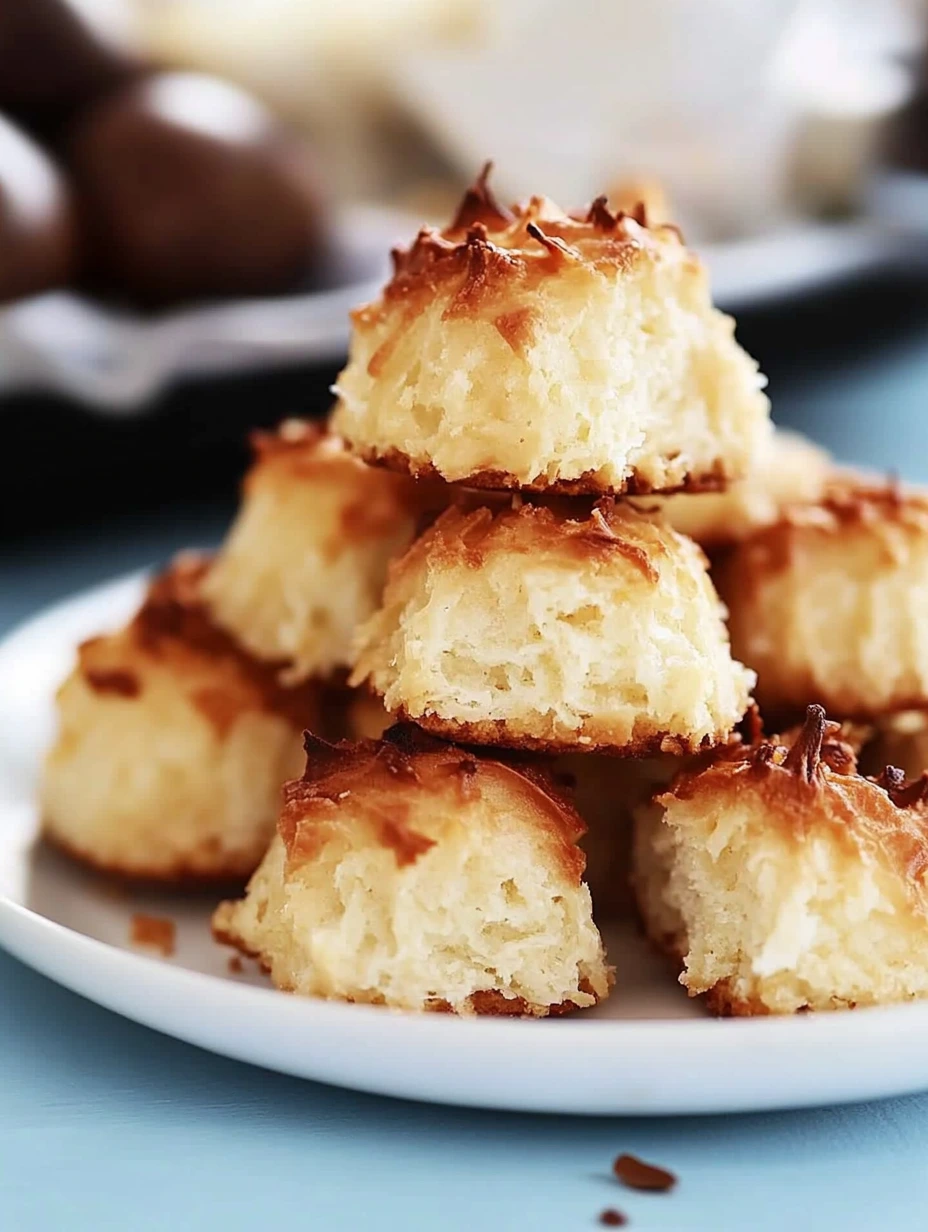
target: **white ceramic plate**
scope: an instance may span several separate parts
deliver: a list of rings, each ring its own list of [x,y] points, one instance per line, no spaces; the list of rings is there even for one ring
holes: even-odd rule
[[[889,1096],[928,1088],[928,1004],[783,1019],[714,1021],[705,1017],[629,929],[607,938],[619,981],[611,1001],[586,1015],[554,1021],[468,1020],[442,1015],[410,1015],[369,1007],[300,999],[273,991],[255,969],[231,973],[227,952],[209,934],[210,900],[124,892],[80,870],[36,843],[35,774],[52,726],[52,693],[70,664],[77,640],[123,622],[140,598],[141,580],[133,576],[49,610],[0,643],[0,941],[10,952],[60,983],[128,1017],[216,1052],[294,1075],[379,1093],[431,1101],[509,1109],[595,1114],[701,1113],[795,1107]],[[129,942],[131,916],[137,911],[169,916],[177,923],[177,949],[169,961],[134,952]]]

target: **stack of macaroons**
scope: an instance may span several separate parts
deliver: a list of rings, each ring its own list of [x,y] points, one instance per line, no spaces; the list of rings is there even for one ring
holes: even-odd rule
[[[43,794],[47,835],[84,861],[125,874],[173,879],[253,875],[243,897],[222,903],[213,918],[216,937],[258,960],[281,989],[411,1010],[543,1016],[590,1008],[608,996],[622,953],[606,954],[598,924],[637,906],[650,936],[679,960],[682,983],[720,1012],[779,1012],[899,999],[928,991],[928,960],[914,944],[925,913],[925,789],[896,770],[860,775],[888,747],[910,769],[928,742],[928,505],[924,496],[842,472],[814,445],[771,429],[762,378],[711,301],[704,270],[674,228],[595,205],[569,216],[541,198],[507,211],[494,200],[483,174],[445,232],[421,231],[378,300],[354,313],[354,336],[329,430],[291,422],[258,441],[238,520],[212,561],[179,562],[158,582],[128,630],[87,644],[60,695],[61,735],[49,759]],[[786,735],[764,739],[754,686]],[[828,727],[819,700],[847,723]]]
[[[391,566],[379,609],[358,627],[351,685],[380,700],[366,715],[398,721],[379,741],[328,747],[310,741],[306,775],[290,787],[278,837],[241,902],[222,905],[216,932],[262,962],[282,988],[400,1006],[473,1012],[548,1014],[591,1004],[605,996],[612,979],[594,920],[628,908],[628,813],[686,757],[726,742],[749,706],[754,676],[731,655],[724,615],[701,548],[655,508],[662,501],[721,501],[776,449],[757,367],[733,340],[732,323],[712,306],[704,270],[673,228],[609,210],[605,199],[573,217],[541,198],[507,211],[493,199],[484,172],[445,232],[422,231],[408,252],[395,253],[395,274],[378,301],[356,311],[349,362],[338,380],[334,428],[374,473],[403,477],[419,486],[445,481],[444,508]],[[779,510],[779,467],[769,464],[763,497],[737,498],[737,519],[718,509],[717,521],[773,520]],[[584,878],[583,823],[594,824],[587,839],[596,903]],[[559,797],[566,788],[582,806],[583,820]]]

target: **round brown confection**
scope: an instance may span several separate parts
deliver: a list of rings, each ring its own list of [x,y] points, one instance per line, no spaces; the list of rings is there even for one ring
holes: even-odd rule
[[[149,305],[202,297],[283,294],[303,286],[319,265],[323,251],[324,212],[317,178],[306,145],[249,95],[228,83],[196,74],[173,73],[152,75],[106,98],[78,119],[68,136],[67,156],[89,245],[89,278]]]
[[[63,125],[88,104],[120,86],[143,70],[142,63],[119,47],[87,11],[87,5],[77,5],[66,0],[9,0],[0,6],[0,109],[40,137],[55,138]]]
[[[685,768],[650,808],[637,813],[634,862],[637,899],[650,937],[682,961],[681,981],[692,995],[705,994],[710,1008],[722,1014],[752,1015],[880,1004],[928,995],[928,810],[928,776],[907,784],[903,772],[889,767],[878,779],[863,778],[837,724],[826,724],[823,708],[811,705],[805,723],[788,745],[777,740],[729,745]]]
[[[0,115],[0,303],[65,284],[74,271],[77,259],[76,229],[72,204],[66,185],[53,163],[26,135]]]
[[[242,901],[224,903],[213,918],[216,937],[260,959],[278,987],[302,994],[431,1011],[546,1016],[588,1006],[607,995],[611,980],[583,876],[584,858],[576,843],[585,829],[575,810],[543,769],[525,759],[462,749],[427,736],[410,724],[391,728],[381,740],[331,745],[308,735],[305,776],[286,785],[277,836]]]
[[[846,475],[828,484],[820,500],[788,506],[776,523],[749,537],[718,561],[712,575],[728,610],[733,653],[758,673],[757,699],[765,715],[789,721],[812,702],[821,702],[835,717],[870,720],[902,710],[928,707],[928,491]]]

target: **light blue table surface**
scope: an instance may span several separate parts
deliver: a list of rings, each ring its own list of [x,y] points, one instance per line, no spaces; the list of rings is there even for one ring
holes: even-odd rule
[[[296,1081],[224,1060],[131,1024],[63,990],[0,953],[0,1232],[141,1232],[148,1229],[321,1232],[344,1229],[558,1232],[595,1227],[601,1209],[614,1204],[629,1215],[633,1229],[765,1232],[862,1229],[923,1232],[928,1228],[928,1096],[817,1112],[686,1120],[576,1119],[460,1111],[385,1100]],[[928,480],[928,333],[927,327],[775,391],[780,421],[802,426],[847,458]],[[103,531],[80,533],[6,554],[0,569],[0,630],[78,588],[167,555],[174,547],[217,539],[223,520],[215,511],[192,509],[153,519],[125,519]],[[681,1183],[672,1195],[629,1194],[609,1179],[611,1159],[622,1149],[637,1152],[677,1171]]]

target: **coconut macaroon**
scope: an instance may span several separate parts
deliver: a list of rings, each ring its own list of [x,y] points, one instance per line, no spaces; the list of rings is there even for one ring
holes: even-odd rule
[[[811,706],[804,726],[790,749],[774,741],[718,750],[693,769],[683,771],[653,807],[638,814],[635,853],[636,893],[649,936],[682,959],[681,981],[692,995],[703,994],[715,1012],[748,1015],[881,1004],[928,994],[928,818],[925,780],[906,786],[901,771],[889,769],[878,782],[858,775],[850,747],[836,739],[821,707]]]
[[[610,750],[626,755],[690,751],[713,744],[736,724],[747,707],[754,675],[731,658],[722,607],[709,579],[705,559],[696,545],[653,518],[605,499],[587,513],[523,504],[517,498],[502,510],[449,508],[391,569],[382,608],[361,630],[359,655],[351,683],[367,680],[392,712],[449,739],[549,751]]]
[[[289,420],[275,433],[254,434],[255,461],[245,481],[241,511],[202,586],[214,620],[257,657],[286,664],[282,678],[291,683],[348,666],[353,633],[379,604],[389,559],[409,546],[426,503],[437,500],[437,485],[418,486],[406,477],[367,467],[346,451],[341,440],[315,425]]]
[[[41,785],[41,806],[45,836],[84,862],[125,876],[171,881],[244,879],[254,870],[274,833],[283,781],[301,771],[303,728],[318,723],[318,686],[281,687],[274,668],[259,664],[209,621],[198,593],[207,562],[182,558],[152,584],[138,616],[121,632],[91,639],[80,647],[77,666],[57,694],[59,733],[46,762]]]
[[[928,706],[928,493],[888,484],[880,486],[845,477],[830,484],[821,502],[790,507],[779,522],[745,541],[728,554],[713,575],[730,615],[732,651],[758,673],[757,698],[765,714],[788,715],[817,700],[841,718],[871,719],[889,712]]]
[[[790,505],[819,500],[836,474],[835,464],[826,451],[798,433],[777,428],[767,439],[747,477],[734,483],[724,493],[682,494],[667,497],[644,498],[638,503],[640,508],[659,508],[668,522],[677,530],[695,540],[709,552],[733,544],[778,521]]]
[[[213,919],[216,937],[260,959],[278,987],[302,994],[416,1010],[440,1010],[466,1014],[554,1014],[594,1004],[608,994],[612,976],[592,917],[589,891],[582,881],[584,858],[576,843],[584,828],[574,809],[541,772],[529,765],[480,756],[429,738],[411,726],[391,729],[382,740],[332,745],[308,736],[306,773],[287,785],[277,836],[241,901],[221,904]]]
[[[422,229],[409,250],[394,251],[394,275],[378,300],[355,311],[348,364],[338,379],[334,426],[363,458],[417,475],[434,474],[475,486],[599,494],[715,489],[747,473],[770,428],[767,402],[756,363],[735,343],[732,321],[712,306],[706,271],[670,225],[647,226],[644,214],[611,213],[602,197],[581,217],[569,216],[541,197],[511,211],[501,208],[488,191],[485,171],[446,230]]]

